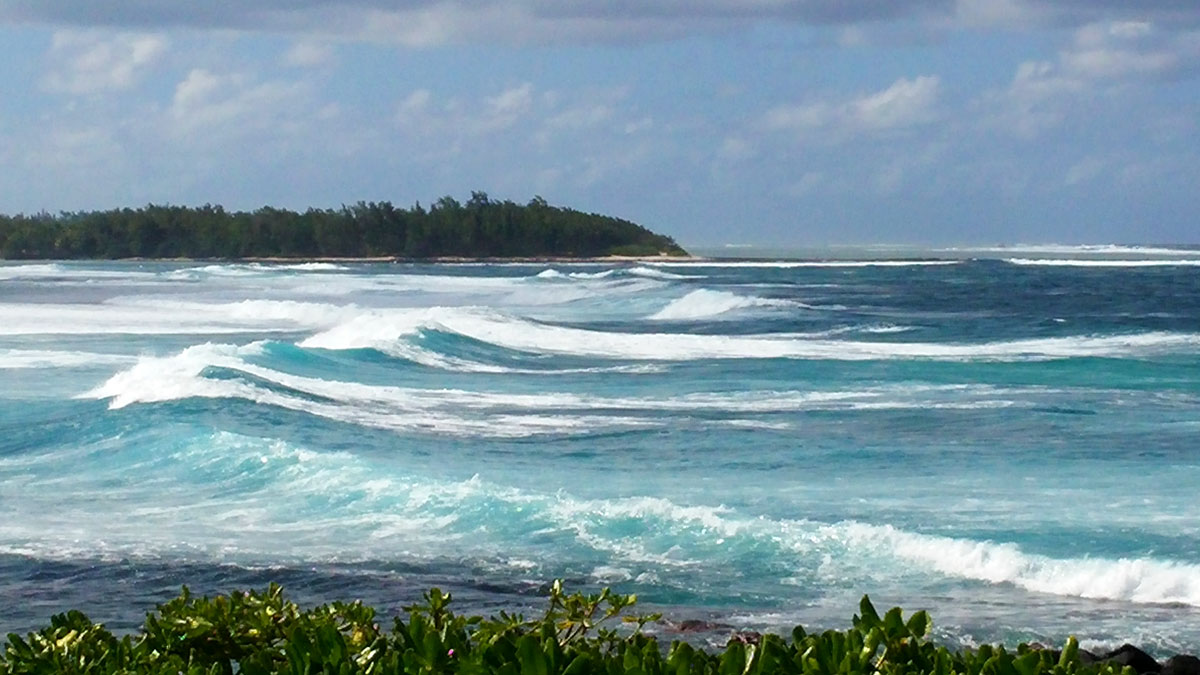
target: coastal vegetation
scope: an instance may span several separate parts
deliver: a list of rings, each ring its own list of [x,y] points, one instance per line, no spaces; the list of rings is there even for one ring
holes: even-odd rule
[[[673,240],[627,220],[550,205],[539,196],[524,204],[495,200],[476,190],[464,204],[446,195],[426,209],[418,203],[406,210],[387,202],[362,202],[337,209],[309,209],[303,212],[264,207],[252,212],[227,211],[220,206],[189,207],[161,205],[86,212],[0,216],[0,256],[6,259],[243,258],[354,258],[387,257],[418,259],[445,257],[491,258],[510,257],[573,257],[686,255]]]
[[[647,630],[662,617],[627,613],[637,598],[605,591],[591,595],[566,593],[557,581],[549,587],[548,607],[542,616],[530,619],[504,612],[488,618],[458,615],[449,608],[451,597],[434,588],[386,631],[372,609],[359,603],[335,603],[304,610],[285,598],[280,586],[210,598],[195,598],[187,590],[149,615],[140,634],[117,637],[76,610],[52,617],[48,627],[23,637],[10,633],[0,659],[0,675],[23,673],[240,674],[248,675],[320,673],[343,674],[600,675],[767,675],[777,673],[804,675],[1133,675],[1140,672],[1185,673],[1194,657],[1174,657],[1165,667],[1128,645],[1101,658],[1082,650],[1072,637],[1060,651],[1022,643],[1013,650],[985,645],[973,650],[953,651],[927,640],[932,621],[923,610],[905,619],[897,607],[880,616],[865,596],[849,629],[809,633],[799,626],[788,636],[734,632],[723,649],[709,651],[677,639],[665,648]]]

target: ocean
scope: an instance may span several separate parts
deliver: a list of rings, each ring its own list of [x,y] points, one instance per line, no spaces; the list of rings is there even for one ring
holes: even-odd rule
[[[560,577],[578,591],[610,586],[677,621],[696,619],[754,631],[845,627],[865,592],[877,606],[931,611],[935,639],[956,646],[1025,640],[1059,643],[1072,634],[1096,650],[1130,641],[1158,654],[1200,651],[1200,250],[1101,246],[837,252],[837,259],[503,264],[48,262],[0,264],[0,634],[45,626],[51,614],[77,607],[116,631],[136,631],[146,613],[187,586],[207,594],[280,582],[301,603],[361,598],[390,615],[434,585],[451,591],[461,611],[538,610],[546,582]]]

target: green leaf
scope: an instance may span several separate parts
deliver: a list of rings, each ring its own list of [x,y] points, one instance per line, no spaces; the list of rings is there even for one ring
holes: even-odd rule
[[[681,641],[675,641],[671,646],[667,661],[667,673],[677,675],[686,675],[690,671],[693,658],[695,654],[695,649],[690,645]]]
[[[590,660],[590,656],[586,652],[575,657],[562,672],[562,675],[580,675],[587,672]]]
[[[1032,651],[1014,659],[1012,664],[1019,675],[1037,675],[1040,669],[1041,661],[1041,654]]]
[[[319,626],[316,632],[317,643],[324,663],[328,665],[336,665],[342,663],[346,657],[347,651],[343,636],[329,623]]]
[[[627,673],[641,669],[642,663],[641,653],[629,646],[625,647],[622,662],[623,667]]]
[[[912,637],[920,639],[926,637],[931,627],[932,622],[927,612],[922,610],[912,615],[907,623],[907,630]]]
[[[864,595],[860,602],[860,608],[861,620],[865,623],[865,627],[868,629],[882,625],[880,618],[868,596]]]
[[[728,646],[721,658],[719,671],[719,675],[743,675],[746,663],[746,652],[745,645],[740,642],[734,642]]]
[[[904,638],[907,634],[907,629],[903,621],[901,611],[899,607],[888,610],[883,619],[884,630],[890,642],[891,641]]]
[[[1079,660],[1079,647],[1078,642],[1075,636],[1070,636],[1067,641],[1061,653],[1058,665],[1065,667],[1071,664],[1078,664]]]
[[[548,668],[545,657],[539,646],[537,639],[531,635],[525,635],[517,643],[517,658],[520,665],[520,675],[548,675]]]

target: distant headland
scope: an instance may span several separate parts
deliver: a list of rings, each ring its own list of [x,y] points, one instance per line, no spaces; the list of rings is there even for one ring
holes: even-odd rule
[[[524,204],[491,200],[485,192],[475,191],[464,204],[447,195],[425,208],[418,203],[409,208],[398,208],[389,202],[361,202],[338,209],[309,209],[303,212],[266,207],[251,212],[229,211],[214,205],[195,207],[160,205],[99,211],[7,216],[0,214],[0,257],[7,259],[287,259],[361,259],[388,260],[593,258],[683,256],[689,255],[671,238],[624,219],[550,205],[539,196]]]

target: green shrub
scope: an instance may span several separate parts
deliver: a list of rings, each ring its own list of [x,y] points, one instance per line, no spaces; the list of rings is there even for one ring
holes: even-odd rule
[[[537,619],[501,612],[494,617],[462,616],[450,611],[451,596],[433,588],[386,632],[381,630],[374,610],[359,603],[333,603],[306,610],[285,599],[281,588],[273,583],[266,591],[234,592],[227,596],[194,598],[185,586],[180,596],[148,616],[140,635],[118,637],[76,610],[50,618],[50,626],[24,638],[10,633],[0,659],[0,675],[35,673],[96,674],[312,674],[613,675],[870,675],[1133,675],[1133,670],[1106,663],[1082,664],[1074,637],[1060,653],[1019,645],[1015,651],[989,646],[956,653],[928,641],[931,620],[923,610],[905,620],[897,607],[880,616],[865,596],[849,630],[809,634],[797,626],[788,639],[775,635],[735,635],[723,651],[713,654],[676,639],[665,649],[642,629],[659,615],[628,615],[637,598],[604,590],[597,594],[566,593],[557,581],[551,586],[547,610]]]

